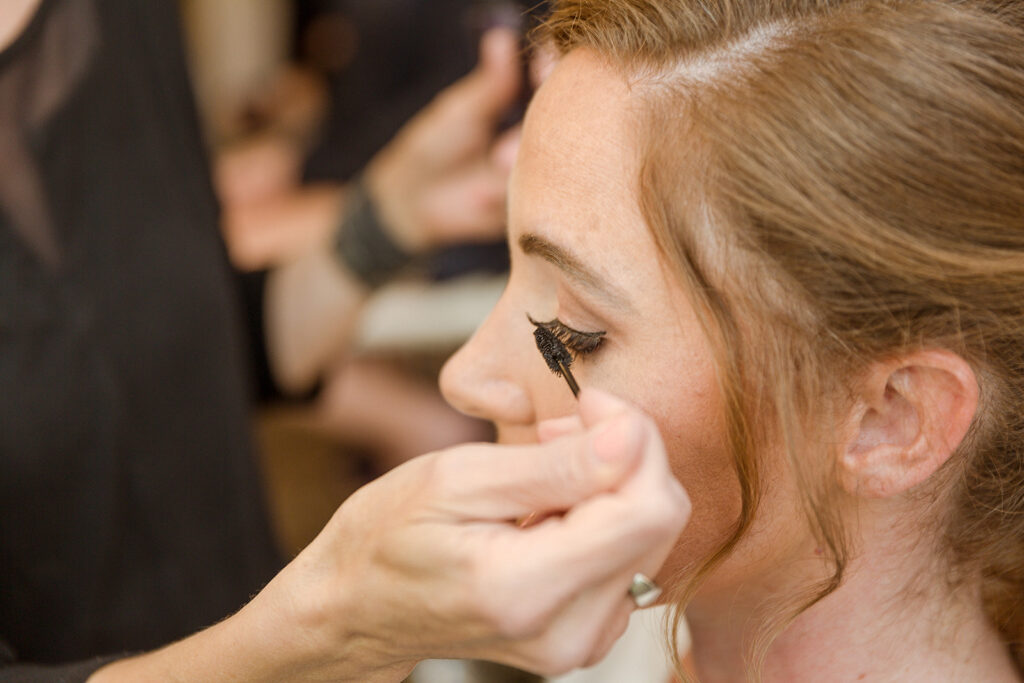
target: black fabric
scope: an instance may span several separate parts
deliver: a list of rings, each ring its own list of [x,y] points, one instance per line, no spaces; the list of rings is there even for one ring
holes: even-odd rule
[[[59,663],[156,647],[211,624],[240,607],[280,566],[269,532],[252,447],[247,402],[246,357],[237,292],[217,228],[217,212],[190,97],[174,0],[44,0],[28,30],[0,56],[0,130],[7,141],[18,140],[21,157],[0,156],[0,166],[18,173],[0,173],[0,635],[20,662]],[[14,190],[22,172],[35,174],[37,199]],[[0,668],[0,680],[26,680],[26,668]],[[62,680],[61,670],[50,668],[33,680]],[[5,88],[17,81],[18,100]]]
[[[405,122],[430,101],[437,92],[469,71],[476,60],[476,42],[481,32],[481,26],[475,26],[473,9],[481,3],[476,0],[300,0],[300,18],[335,14],[352,28],[351,47],[355,51],[350,63],[341,71],[328,74],[329,106],[321,137],[307,161],[306,180],[350,180]]]
[[[317,382],[305,392],[286,392],[276,382],[269,361],[268,350],[264,334],[265,326],[265,315],[264,302],[269,271],[259,270],[257,271],[236,271],[235,276],[240,294],[245,317],[246,336],[248,344],[249,373],[254,387],[253,401],[258,404],[287,402],[294,403],[310,402],[318,397],[323,383]]]
[[[439,91],[470,71],[476,63],[480,38],[486,30],[497,25],[517,27],[527,33],[548,11],[545,0],[332,0],[296,0],[298,59],[318,68],[317,60],[303,50],[310,28],[326,18],[349,29],[332,36],[339,52],[350,53],[341,69],[326,68],[329,102],[321,134],[306,163],[306,180],[351,180],[409,119],[430,102]],[[529,92],[524,90],[524,99],[511,108],[503,124],[504,128],[518,121],[523,113]]]
[[[57,665],[13,664],[0,668],[0,680],[4,683],[84,683],[93,673],[107,664],[117,660],[121,656],[108,656],[94,658],[74,663]],[[0,662],[9,662],[13,660],[0,657]]]

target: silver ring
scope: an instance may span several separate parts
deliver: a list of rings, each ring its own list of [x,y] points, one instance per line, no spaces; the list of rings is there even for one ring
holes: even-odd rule
[[[654,603],[662,593],[662,589],[651,579],[642,573],[636,573],[633,578],[628,590],[629,595],[638,608],[644,608]]]

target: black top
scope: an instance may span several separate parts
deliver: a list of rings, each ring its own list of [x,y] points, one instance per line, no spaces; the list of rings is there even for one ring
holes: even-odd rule
[[[184,68],[176,6],[172,0],[44,0],[28,28],[0,57],[0,680],[58,680],[73,669],[32,669],[12,662],[56,663],[153,648],[212,624],[237,609],[269,579],[279,564],[268,530],[250,438],[245,360],[237,293],[217,227],[217,213]]]
[[[402,125],[422,108],[442,89],[469,71],[475,63],[478,40],[484,26],[477,20],[486,2],[475,0],[298,0],[299,19],[333,20],[349,27],[350,34],[336,38],[339,47],[352,51],[349,63],[342,70],[326,72],[329,91],[329,105],[320,138],[312,151],[305,170],[307,180],[347,180],[363,168],[375,153],[389,141]]]

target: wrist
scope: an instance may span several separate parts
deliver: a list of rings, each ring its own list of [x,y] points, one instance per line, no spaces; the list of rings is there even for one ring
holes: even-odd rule
[[[405,679],[415,665],[415,661],[401,661],[389,651],[385,643],[367,631],[375,615],[362,615],[358,596],[352,591],[353,583],[333,563],[321,564],[314,553],[303,552],[245,609],[257,608],[260,614],[249,615],[256,642],[268,649],[283,644],[283,650],[276,663],[276,675],[266,680],[286,680],[294,678],[328,678],[333,681],[368,683],[396,683]],[[389,618],[401,618],[393,613]]]
[[[362,180],[367,193],[375,206],[382,225],[388,235],[396,244],[409,253],[420,253],[431,246],[429,238],[417,217],[415,206],[416,194],[412,188],[417,187],[416,172],[411,166],[414,162],[408,158],[404,161],[390,149],[386,148],[369,163],[362,173]]]
[[[410,673],[415,663],[396,660],[383,651],[375,641],[350,626],[353,617],[358,620],[358,614],[348,608],[347,591],[334,580],[324,580],[320,569],[301,555],[248,604],[234,615],[203,631],[153,652],[116,661],[96,671],[89,679],[89,683],[106,683],[141,680],[226,682],[242,680],[252,683],[273,683],[284,680],[328,680],[367,683],[399,683]]]
[[[365,174],[352,184],[333,243],[335,256],[361,283],[372,289],[385,283],[402,270],[413,260],[413,248],[406,243],[397,240],[394,232],[389,226],[391,219],[383,215],[376,197],[381,195],[371,190],[369,177]]]

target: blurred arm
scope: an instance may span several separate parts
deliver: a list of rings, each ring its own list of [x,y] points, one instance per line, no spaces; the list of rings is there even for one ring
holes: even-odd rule
[[[521,85],[517,36],[502,28],[488,33],[482,42],[480,64],[471,73],[444,91],[396,135],[395,139],[370,162],[361,180],[389,239],[407,253],[416,253],[448,242],[492,238],[503,233],[506,184],[509,170],[507,142],[496,138],[496,129],[502,113],[514,100]],[[265,307],[266,335],[270,365],[280,386],[288,392],[303,392],[313,385],[323,368],[348,346],[355,320],[371,289],[356,278],[333,252],[334,231],[324,231],[329,236],[305,254],[275,270],[268,279]],[[324,194],[315,221],[337,220],[343,210],[344,194]]]

